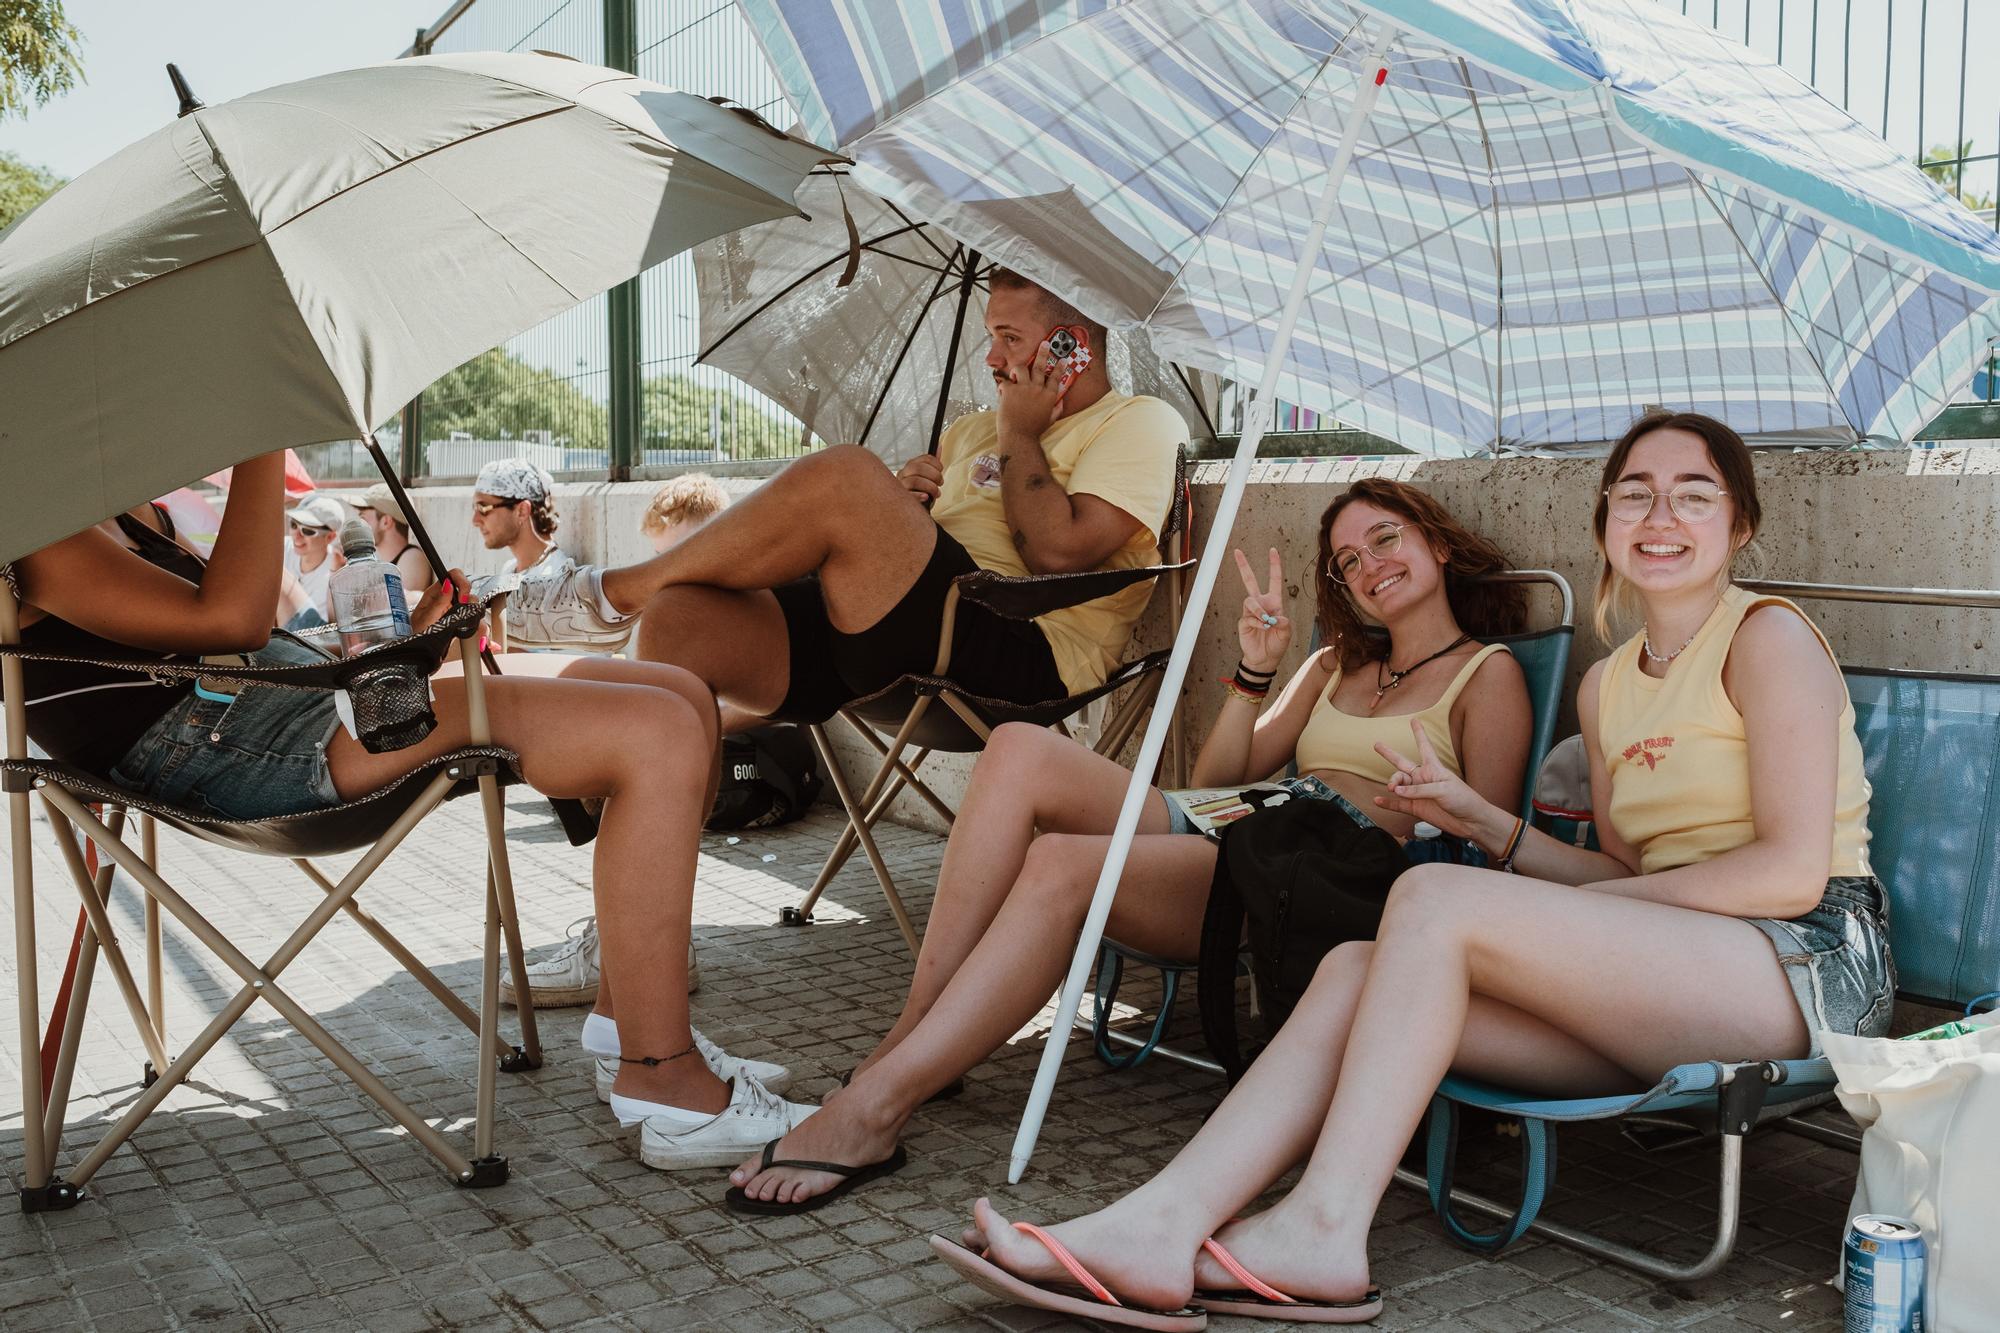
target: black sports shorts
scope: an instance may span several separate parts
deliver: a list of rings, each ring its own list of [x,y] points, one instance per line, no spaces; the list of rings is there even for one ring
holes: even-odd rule
[[[877,693],[905,674],[929,674],[934,670],[945,601],[953,579],[979,569],[965,548],[940,527],[930,560],[903,598],[873,626],[850,635],[831,626],[816,576],[774,589],[784,617],[789,641],[790,678],[787,695],[772,717],[795,722],[823,722],[849,702]],[[969,694],[1026,705],[1068,695],[1045,635],[1035,622],[1006,619],[979,605],[960,603],[948,675]]]

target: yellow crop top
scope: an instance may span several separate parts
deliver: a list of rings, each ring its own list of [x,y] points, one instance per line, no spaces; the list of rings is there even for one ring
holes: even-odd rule
[[[1723,686],[1722,670],[1743,617],[1763,605],[1782,605],[1804,618],[1832,657],[1825,635],[1791,602],[1730,586],[1707,621],[1661,679],[1648,676],[1638,667],[1642,635],[1632,637],[1607,659],[1599,684],[1597,739],[1610,782],[1609,825],[1641,855],[1641,874],[1705,861],[1754,840],[1745,724]],[[1829,877],[1870,875],[1867,817],[1870,795],[1851,702],[1846,702],[1839,718],[1836,801],[1830,840]]]
[[[1394,768],[1372,748],[1379,741],[1414,759],[1409,721],[1418,717],[1440,760],[1455,774],[1463,775],[1450,730],[1450,708],[1482,663],[1493,653],[1507,651],[1505,645],[1490,643],[1474,654],[1460,670],[1437,702],[1417,713],[1365,717],[1348,714],[1332,705],[1331,697],[1344,675],[1338,667],[1318,697],[1296,744],[1296,762],[1299,772],[1334,771],[1347,773],[1387,786]]]

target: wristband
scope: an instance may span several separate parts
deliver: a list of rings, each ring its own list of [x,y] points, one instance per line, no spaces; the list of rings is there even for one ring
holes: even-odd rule
[[[1228,693],[1255,705],[1260,705],[1268,695],[1268,689],[1260,690],[1246,685],[1235,677],[1218,678]]]
[[[1502,872],[1510,874],[1516,873],[1514,860],[1527,828],[1527,821],[1517,815],[1517,822],[1505,843],[1501,854],[1494,860],[1493,868]]]

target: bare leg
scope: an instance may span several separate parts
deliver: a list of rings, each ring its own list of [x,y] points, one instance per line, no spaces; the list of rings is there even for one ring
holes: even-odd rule
[[[704,694],[699,684],[681,675],[673,688],[597,679],[551,679],[523,674],[486,680],[494,741],[520,755],[525,780],[548,796],[605,796],[594,856],[593,886],[602,930],[605,977],[616,980],[623,1007],[620,1044],[635,1055],[674,1056],[692,1046],[684,972],[704,788],[709,780],[716,741],[714,708],[690,703]],[[327,748],[335,786],[347,798],[376,788],[469,739],[462,677],[441,675],[436,682],[438,727],[423,744],[390,754],[370,755],[342,731]],[[695,1110],[718,1111],[727,1103],[728,1091],[695,1056],[656,1066],[622,1065],[617,1084],[620,1093]],[[652,667],[646,670],[662,676],[673,669]]]
[[[907,1003],[889,1033],[856,1071],[869,1069],[915,1029],[988,931],[1021,874],[1035,831],[1108,835],[1113,829],[1131,771],[1050,729],[1015,723],[997,728],[976,765],[949,840]],[[1153,793],[1141,813],[1140,834],[1164,834],[1169,826],[1162,800]]]
[[[737,591],[693,585],[664,588],[648,600],[633,651],[646,662],[673,663],[712,685],[725,704],[724,731],[735,733],[760,724],[783,703],[790,686],[790,646],[784,619],[776,598],[767,590]]]
[[[1031,844],[1021,875],[984,936],[928,1013],[894,1049],[856,1076],[851,1086],[783,1140],[781,1157],[866,1164],[891,1153],[905,1123],[923,1100],[1007,1041],[1045,1005],[1070,963],[1066,952],[1050,945],[1079,931],[1110,842],[1106,837],[1048,834]],[[1136,838],[1108,924],[1109,933],[1151,952],[1180,957],[1195,956],[1215,855],[1213,844],[1199,836],[1150,835]],[[836,1179],[827,1173],[778,1169],[758,1174],[753,1159],[732,1176],[752,1197],[796,1201],[831,1187]]]
[[[644,562],[604,571],[602,592],[615,608],[628,614],[643,609],[661,589],[692,584],[734,590],[768,589],[818,573],[831,620],[840,629],[855,633],[872,625],[901,600],[931,557],[937,528],[924,508],[879,459],[857,446],[835,446],[798,459],[677,546]]]
[[[1292,1295],[1349,1300],[1367,1284],[1366,1235],[1401,1150],[1440,1078],[1450,1068],[1549,1091],[1584,1092],[1642,1084],[1682,1061],[1732,1054],[1747,1058],[1795,1057],[1807,1046],[1804,1025],[1772,949],[1761,932],[1738,919],[1457,867],[1424,867],[1401,879],[1365,966],[1330,964],[1265,1057],[1167,1170],[1109,1209],[1064,1225],[1064,1241],[1135,1300],[1184,1301],[1194,1285],[1198,1244],[1283,1173],[1310,1144],[1313,1156],[1298,1184],[1279,1206],[1224,1231],[1225,1243],[1251,1271]],[[1054,1276],[1051,1261],[984,1206],[976,1216],[999,1261],[1031,1277]],[[1344,1043],[1329,1042],[1326,1024],[1349,1014]],[[1329,1087],[1332,1099],[1322,1120],[1313,1112]]]

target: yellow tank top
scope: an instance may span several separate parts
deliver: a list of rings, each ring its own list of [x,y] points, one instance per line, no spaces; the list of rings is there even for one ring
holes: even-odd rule
[[[1746,615],[1763,605],[1783,605],[1802,617],[1833,656],[1824,635],[1793,603],[1781,598],[1756,595],[1733,585],[1663,678],[1648,677],[1639,667],[1642,635],[1635,635],[1608,657],[1599,685],[1598,742],[1611,785],[1609,825],[1641,855],[1641,873],[1651,873],[1706,860],[1754,840],[1744,721],[1723,687],[1722,672],[1737,629]],[[1840,716],[1836,802],[1830,839],[1829,876],[1869,875],[1867,812],[1870,796],[1851,702],[1845,702]]]
[[[1439,758],[1455,774],[1463,775],[1450,730],[1450,713],[1453,703],[1479,667],[1493,653],[1507,651],[1504,644],[1488,644],[1468,660],[1436,703],[1415,714],[1363,717],[1344,713],[1330,701],[1344,674],[1338,668],[1317,699],[1298,740],[1295,757],[1299,772],[1335,771],[1348,773],[1385,786],[1395,770],[1372,747],[1379,741],[1414,759],[1410,721],[1413,716],[1419,719]]]

